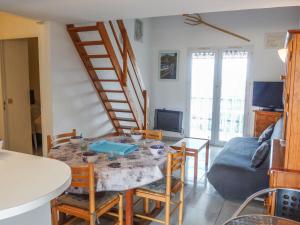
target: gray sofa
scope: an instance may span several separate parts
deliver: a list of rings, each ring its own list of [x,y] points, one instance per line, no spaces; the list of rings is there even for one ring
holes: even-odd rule
[[[269,180],[268,175],[269,161],[269,155],[267,158],[258,168],[251,167],[251,159],[256,150],[259,145],[256,138],[250,137],[238,137],[230,140],[219,154],[214,161],[207,174],[207,177],[209,181],[221,195],[226,199],[244,199],[248,197],[252,194],[260,190],[268,187]],[[282,131],[283,123],[281,118],[276,124],[273,131],[271,139],[277,139],[282,138]]]

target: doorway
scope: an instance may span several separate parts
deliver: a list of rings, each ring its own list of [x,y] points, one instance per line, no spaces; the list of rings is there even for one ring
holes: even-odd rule
[[[191,51],[190,56],[191,67],[189,109],[190,113],[189,118],[189,136],[197,138],[203,138],[211,140],[211,143],[217,145],[224,145],[224,143],[234,137],[243,136],[245,129],[245,108],[248,64],[249,60],[249,51],[246,49],[211,49]]]
[[[4,149],[31,154],[42,155],[41,112],[40,90],[39,67],[38,44],[38,38],[27,38],[25,39],[17,39],[0,41],[1,77],[1,92],[2,94],[0,111],[1,121],[1,137],[4,141],[3,146]]]

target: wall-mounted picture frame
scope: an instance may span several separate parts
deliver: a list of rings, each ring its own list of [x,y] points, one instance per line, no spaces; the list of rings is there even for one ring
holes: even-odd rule
[[[134,30],[134,40],[139,42],[143,42],[143,21],[139,19],[135,19]]]
[[[283,48],[285,44],[286,32],[272,32],[270,33],[265,33],[265,44],[264,42],[265,49],[279,49]]]
[[[179,51],[175,50],[170,50],[172,51],[160,51],[159,54],[159,79],[164,80],[177,80],[178,78],[178,69],[179,55]]]

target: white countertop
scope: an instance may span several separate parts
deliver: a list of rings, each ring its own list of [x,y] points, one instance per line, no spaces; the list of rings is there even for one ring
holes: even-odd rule
[[[32,210],[41,206],[47,203],[51,200],[60,195],[63,191],[69,187],[71,180],[71,172],[69,166],[62,162],[47,158],[35,156],[3,150],[0,150],[0,220],[15,216]]]

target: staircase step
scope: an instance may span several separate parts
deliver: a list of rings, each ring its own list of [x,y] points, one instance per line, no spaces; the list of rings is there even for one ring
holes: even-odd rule
[[[80,32],[93,31],[97,31],[97,26],[83,26],[81,27],[76,27],[68,28],[68,30],[76,32]]]
[[[112,120],[115,120],[123,121],[130,122],[134,122],[136,121],[132,118],[125,118],[121,117],[117,117]]]
[[[95,67],[90,69],[94,70],[114,70],[114,68],[112,67]]]
[[[117,109],[113,108],[107,111],[112,112],[117,112],[128,113],[132,113],[132,111],[128,109]]]
[[[125,93],[121,90],[97,90],[100,92],[105,92],[118,93]]]
[[[103,41],[84,41],[80,42],[76,42],[77,45],[80,46],[86,46],[99,45],[103,45]]]
[[[113,99],[109,99],[103,102],[107,102],[118,103],[128,103],[127,100],[121,100]]]
[[[96,82],[119,82],[119,80],[113,79],[97,79],[92,81]]]
[[[133,126],[128,126],[122,125],[118,128],[123,129],[130,130],[137,127]]]
[[[89,58],[109,58],[109,55],[105,54],[95,54],[93,55],[87,55],[84,57]]]

